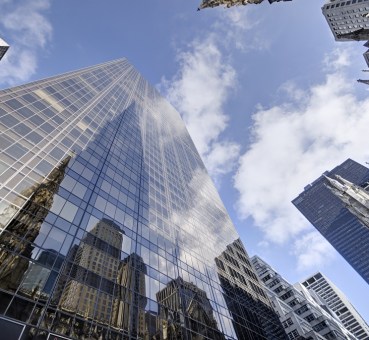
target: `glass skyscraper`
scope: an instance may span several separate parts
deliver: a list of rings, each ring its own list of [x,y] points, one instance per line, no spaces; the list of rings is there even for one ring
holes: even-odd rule
[[[292,202],[296,207],[309,221],[346,260],[358,273],[369,284],[369,228],[363,223],[351,212],[342,200],[332,193],[328,186],[328,181],[323,175],[311,184],[305,187],[305,190],[296,198]],[[350,159],[330,171],[325,172],[325,175],[334,179],[337,174],[346,180],[362,187],[367,187],[369,179],[369,169]]]
[[[0,92],[0,321],[0,332],[4,339],[263,339],[285,339],[285,334],[253,270],[247,254],[192,141],[178,113],[140,75],[124,58],[103,64],[6,90]]]

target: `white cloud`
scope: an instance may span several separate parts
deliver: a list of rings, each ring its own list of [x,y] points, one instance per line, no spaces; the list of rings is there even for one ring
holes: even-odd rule
[[[248,29],[251,29],[254,25],[249,16],[249,12],[245,8],[241,8],[233,7],[233,8],[226,10],[225,13],[221,13],[221,17],[222,17],[233,27],[231,28],[236,28],[244,31]]]
[[[220,139],[220,135],[226,128],[229,117],[223,112],[223,107],[231,91],[236,85],[236,72],[224,59],[214,37],[210,36],[203,40],[197,40],[193,41],[188,51],[179,53],[178,57],[180,68],[178,72],[170,82],[164,80],[161,85],[166,93],[168,99],[179,111],[196,146],[208,167],[211,174],[216,175],[226,172],[234,162],[240,148],[234,143]]]
[[[244,7],[233,7],[223,11],[218,11],[218,20],[216,20],[212,26],[213,33],[217,35],[219,43],[226,49],[231,51],[235,49],[242,52],[248,52],[254,50],[262,50],[269,49],[271,43],[266,36],[262,36],[258,27],[262,22],[260,14],[260,6],[248,6]],[[249,30],[251,34],[247,34]]]
[[[177,57],[179,65],[179,71],[169,80],[163,79],[159,87],[169,100],[181,114],[186,124],[187,128],[213,179],[218,182],[220,176],[233,170],[241,148],[237,143],[223,138],[222,133],[226,130],[230,116],[223,110],[233,90],[237,87],[236,72],[231,63],[233,49],[245,51],[245,33],[258,23],[251,21],[245,8],[239,9],[234,8],[224,11],[220,11],[216,21],[209,27],[209,31],[191,42],[185,49],[178,52]],[[249,49],[252,43],[246,48]]]
[[[206,163],[208,171],[216,178],[220,175],[226,174],[233,170],[236,164],[236,161],[239,155],[240,151],[240,146],[235,143],[227,141],[220,141],[212,144],[212,148],[210,153],[206,157]]]
[[[310,228],[306,220],[290,202],[309,184],[325,171],[331,169],[349,157],[361,161],[369,159],[369,150],[367,146],[367,128],[369,124],[369,99],[358,99],[354,93],[356,82],[346,77],[336,64],[335,72],[326,74],[325,81],[306,90],[299,89],[294,83],[284,84],[282,88],[288,95],[285,103],[269,108],[259,107],[252,117],[253,123],[251,129],[252,139],[248,150],[240,158],[238,171],[234,178],[236,188],[239,192],[237,208],[242,219],[251,216],[264,233],[266,241],[282,244],[289,240],[299,237]],[[308,250],[301,245],[312,235],[308,234],[303,236],[300,243],[296,240],[296,251],[299,255],[300,267],[304,267],[305,256],[302,250]],[[337,63],[342,67],[348,65],[345,58]],[[318,251],[316,255],[324,257],[324,253]],[[324,248],[320,242],[318,248]],[[319,234],[313,238],[320,238]]]
[[[295,241],[294,246],[293,253],[296,257],[297,255],[298,265],[297,269],[300,271],[305,271],[314,269],[316,271],[319,267],[323,266],[328,262],[334,259],[335,251],[333,247],[316,231],[312,231],[304,235],[300,238]]]
[[[21,81],[26,81],[36,72],[37,64],[37,60],[41,50],[44,50],[47,44],[51,40],[52,30],[52,26],[42,13],[50,7],[50,0],[39,0],[27,1],[26,0],[13,2],[5,1],[0,1],[0,11],[2,15],[2,20],[0,24],[3,26],[5,35],[7,35],[2,37],[8,42],[11,47],[1,62],[0,75],[0,83],[13,85]]]
[[[341,69],[350,65],[350,61],[352,58],[352,54],[354,53],[350,47],[340,47],[342,48],[337,48],[333,51],[330,53],[325,55],[323,61],[326,70],[331,71],[337,71]]]

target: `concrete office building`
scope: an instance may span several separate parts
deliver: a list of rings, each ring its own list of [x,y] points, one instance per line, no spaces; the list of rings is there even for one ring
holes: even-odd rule
[[[338,317],[344,326],[359,340],[369,340],[369,327],[367,324],[347,298],[330,280],[320,273],[316,273],[301,283],[310,291],[313,291],[323,299],[327,305]]]
[[[280,319],[290,340],[295,339],[317,339],[321,340],[326,339],[355,339],[357,338],[343,326],[340,321],[320,297],[313,292],[309,292],[303,285],[299,284],[292,285],[286,280],[269,265],[258,256],[253,256],[251,260],[261,281],[264,283],[274,308]]]
[[[369,0],[330,0],[322,7],[322,11],[333,34],[336,41],[365,40],[369,39]]]

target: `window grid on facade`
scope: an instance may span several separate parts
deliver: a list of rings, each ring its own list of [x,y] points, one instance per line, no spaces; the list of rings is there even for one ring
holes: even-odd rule
[[[99,65],[6,90],[0,91],[0,141],[3,146],[0,156],[0,324],[18,333],[19,324],[29,337],[46,337],[51,334],[74,339],[90,338],[117,339],[189,338],[214,339],[282,339],[286,336],[252,267],[247,254],[194,145],[178,113],[140,75],[125,59]]]

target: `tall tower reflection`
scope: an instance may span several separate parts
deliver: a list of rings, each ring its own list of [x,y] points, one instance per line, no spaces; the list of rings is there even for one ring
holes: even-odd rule
[[[145,288],[145,275],[147,272],[147,268],[143,261],[142,257],[132,252],[127,258],[120,262],[117,279],[118,288],[112,314],[112,323],[115,327],[122,328],[129,331],[130,334],[138,335],[143,335],[145,332],[145,316],[144,309],[147,303]]]
[[[68,254],[64,265],[61,271],[61,276],[55,293],[58,297],[60,309],[80,315],[86,318],[92,319],[104,323],[108,323],[112,310],[114,286],[114,282],[118,274],[118,270],[120,262],[120,251],[123,240],[123,234],[119,227],[114,222],[107,219],[101,219],[81,241],[81,243],[71,248]]]
[[[218,269],[218,275],[227,307],[232,316],[232,321],[238,339],[269,340],[282,339],[287,339],[286,335],[277,315],[272,308],[270,302],[259,281],[254,271],[248,256],[240,240],[238,238],[224,250],[215,260],[216,265]]]
[[[179,277],[169,282],[167,286],[156,294],[158,303],[160,304],[160,318],[162,321],[160,326],[160,339],[195,339],[199,340],[204,339],[208,339],[225,340],[224,336],[218,329],[217,323],[213,314],[213,309],[207,296],[206,292],[202,290],[192,283],[184,281],[181,277]]]

